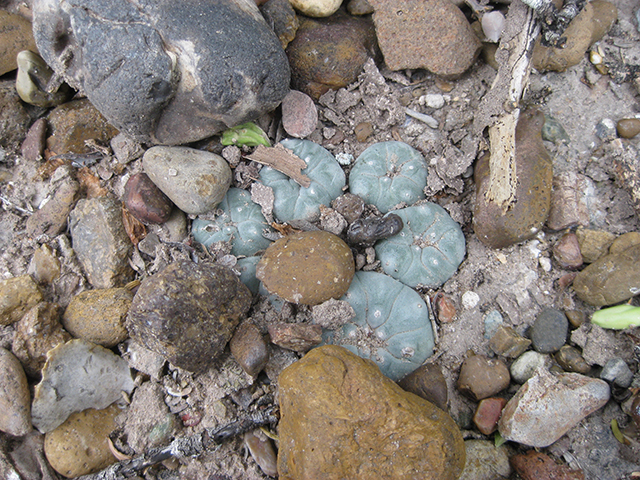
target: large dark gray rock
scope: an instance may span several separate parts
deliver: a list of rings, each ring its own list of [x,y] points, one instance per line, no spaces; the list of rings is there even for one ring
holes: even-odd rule
[[[37,46],[44,60],[71,85],[83,91],[89,99],[114,126],[141,141],[163,144],[182,144],[205,138],[229,127],[251,120],[276,107],[288,92],[290,75],[287,59],[278,39],[268,26],[252,0],[222,0],[211,2],[192,0],[139,0],[134,2],[122,0],[33,0],[33,27]]]

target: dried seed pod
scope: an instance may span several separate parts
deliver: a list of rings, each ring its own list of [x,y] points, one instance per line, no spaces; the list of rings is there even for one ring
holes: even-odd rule
[[[372,246],[378,240],[390,237],[399,233],[402,229],[404,225],[402,219],[397,215],[392,213],[382,217],[371,217],[364,219],[358,219],[349,226],[347,233],[347,242],[353,245],[364,246]]]

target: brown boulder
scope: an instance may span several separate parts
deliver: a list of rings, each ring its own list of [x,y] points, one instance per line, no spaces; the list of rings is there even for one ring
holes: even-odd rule
[[[326,479],[434,479],[443,480],[459,478],[465,464],[465,446],[460,432],[451,417],[434,405],[413,394],[404,391],[392,381],[385,377],[371,361],[363,359],[338,346],[324,346],[312,350],[301,360],[286,368],[279,377],[279,387],[281,418],[279,426],[280,448],[278,458],[278,472],[281,480]]]

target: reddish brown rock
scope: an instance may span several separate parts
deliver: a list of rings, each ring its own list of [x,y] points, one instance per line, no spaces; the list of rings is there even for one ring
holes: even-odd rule
[[[580,470],[572,470],[569,466],[558,463],[546,454],[531,449],[528,453],[515,455],[510,458],[511,465],[523,480],[540,480],[544,479],[563,480],[585,480],[584,473]]]
[[[27,219],[26,228],[27,234],[33,237],[39,236],[43,234],[53,237],[61,233],[66,229],[68,216],[74,205],[80,187],[78,182],[69,177],[65,177],[57,187],[53,196],[48,202]]]
[[[47,124],[46,119],[42,118],[36,120],[29,130],[22,145],[21,150],[22,156],[28,161],[36,161],[41,160],[44,152],[46,142]]]
[[[244,321],[236,330],[229,343],[231,353],[234,358],[246,373],[252,376],[256,376],[263,369],[267,362],[269,357],[269,352],[267,343],[264,337],[254,323],[250,321]]]
[[[505,398],[486,398],[480,401],[473,418],[473,421],[479,431],[485,435],[489,435],[495,431],[503,409],[507,402]]]
[[[268,326],[269,334],[271,338],[271,342],[283,348],[301,353],[304,353],[320,343],[322,339],[322,326],[314,324],[295,324],[280,322]]]
[[[153,183],[145,173],[137,173],[130,177],[125,186],[124,199],[124,203],[131,214],[143,223],[149,223],[160,224],[166,222],[170,217],[173,206],[173,202]]]
[[[286,368],[279,377],[280,408],[278,470],[280,480],[306,480],[326,478],[365,479],[391,478],[395,479],[450,480],[459,479],[465,464],[465,447],[460,431],[450,416],[432,404],[413,394],[404,391],[391,380],[383,376],[375,365],[338,346],[324,346],[312,350],[301,360]]]
[[[294,40],[289,44],[286,50],[292,73],[292,87],[305,93],[316,99],[331,89],[337,90],[355,81],[361,72],[366,61],[375,56],[377,48],[374,28],[370,18],[352,17],[342,12],[338,12],[330,17],[322,19],[300,17],[300,24]]]
[[[373,17],[376,29],[377,38],[387,66],[392,70],[424,68],[438,75],[449,77],[462,75],[472,64],[481,50],[481,43],[460,9],[448,0],[431,0],[427,2],[420,0],[368,0],[374,9]]]
[[[496,394],[507,387],[510,381],[510,377],[509,370],[503,362],[497,359],[491,359],[481,355],[475,355],[466,359],[462,364],[457,385],[461,391],[477,401],[491,396]]]
[[[553,255],[555,259],[562,268],[569,269],[574,269],[579,268],[583,263],[583,261],[577,234],[570,232],[563,235],[553,247]]]
[[[312,99],[304,93],[296,90],[291,90],[284,99],[281,104],[282,112],[282,121],[283,127],[288,134],[297,138],[304,138],[308,136],[315,130],[318,120],[318,115],[316,106]]]

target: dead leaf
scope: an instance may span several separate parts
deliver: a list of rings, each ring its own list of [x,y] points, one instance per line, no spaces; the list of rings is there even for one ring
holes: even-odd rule
[[[128,210],[123,203],[122,208],[123,218],[123,222],[125,230],[131,241],[133,245],[137,245],[140,241],[146,237],[147,233],[145,225],[132,215]]]
[[[279,224],[275,222],[271,222],[271,227],[278,231],[281,235],[286,236],[295,233],[300,231],[295,229],[292,226],[286,223],[282,224]]]
[[[245,157],[246,158],[262,164],[270,166],[275,169],[288,176],[302,186],[306,188],[310,187],[311,179],[300,172],[307,167],[306,162],[281,144],[277,144],[273,147],[258,146],[252,154]]]
[[[88,167],[83,167],[77,170],[77,179],[80,184],[82,189],[86,190],[86,198],[95,198],[105,196],[108,194],[108,191],[100,185],[100,180],[90,171]]]

